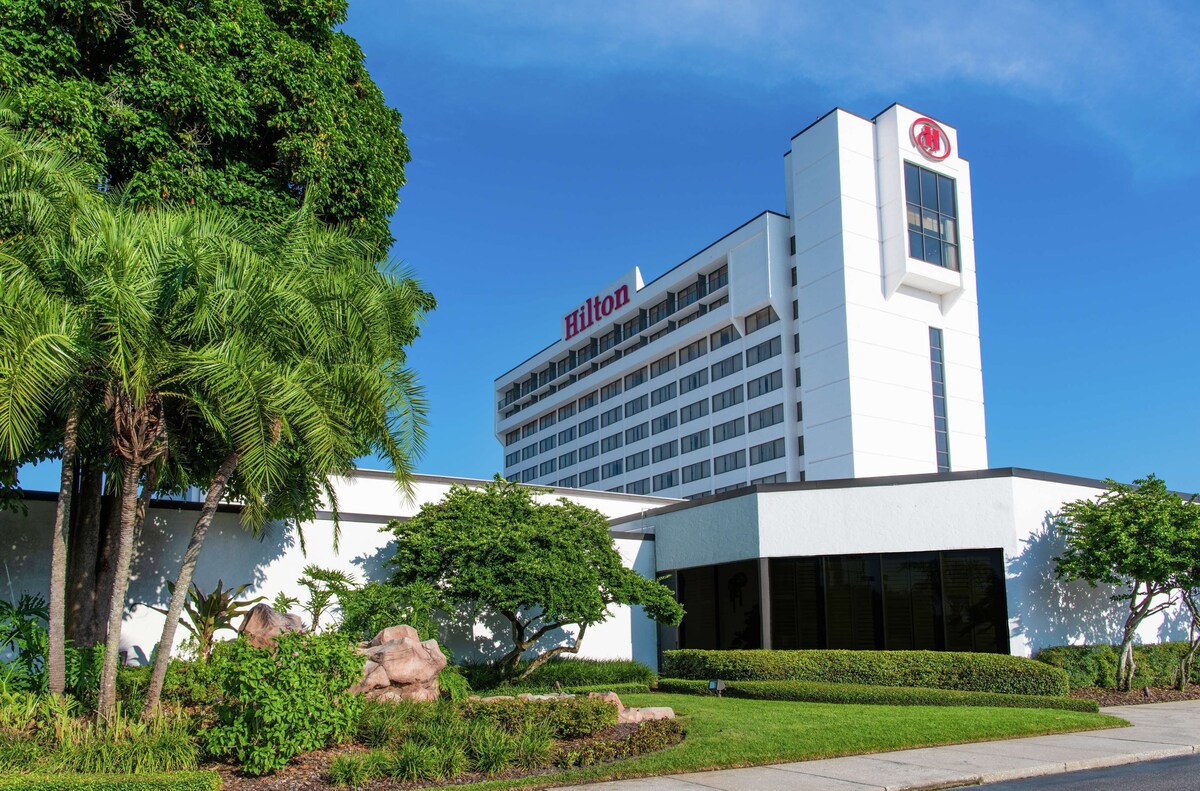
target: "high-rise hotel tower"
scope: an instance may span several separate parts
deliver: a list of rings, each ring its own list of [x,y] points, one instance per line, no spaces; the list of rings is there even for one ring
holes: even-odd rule
[[[559,319],[560,340],[495,379],[497,436],[505,448],[504,474],[520,482],[691,498],[756,483],[850,478],[986,468],[987,461],[969,170],[954,127],[895,104],[870,120],[836,108],[795,136],[784,158],[788,215],[764,212],[647,284],[636,267],[603,288],[588,292]]]

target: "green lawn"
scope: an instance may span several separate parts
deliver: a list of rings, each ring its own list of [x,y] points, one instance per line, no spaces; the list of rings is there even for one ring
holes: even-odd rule
[[[683,743],[663,751],[612,764],[517,781],[492,781],[465,786],[480,791],[487,789],[535,788],[571,783],[776,763],[935,745],[1124,726],[1129,723],[1113,716],[1056,710],[964,707],[884,706],[767,701],[664,694],[636,694],[621,697],[630,706],[670,706],[685,720],[688,733]]]

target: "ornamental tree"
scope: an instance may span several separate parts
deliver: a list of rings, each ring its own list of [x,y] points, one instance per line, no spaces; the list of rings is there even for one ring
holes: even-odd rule
[[[1123,625],[1118,663],[1117,689],[1129,689],[1136,669],[1132,649],[1137,629],[1143,620],[1176,604],[1172,594],[1180,577],[1196,566],[1194,535],[1200,527],[1200,506],[1168,490],[1164,482],[1152,474],[1129,485],[1106,480],[1107,490],[1094,499],[1082,499],[1064,504],[1056,525],[1066,541],[1066,550],[1055,559],[1057,577],[1072,580],[1085,580],[1094,587],[1102,583],[1118,587],[1113,600],[1127,602],[1129,610]]]
[[[556,503],[539,503],[534,497],[544,491],[508,482],[499,477],[479,488],[455,485],[441,502],[424,505],[418,514],[405,522],[394,521],[388,526],[396,537],[396,551],[390,561],[397,584],[426,583],[435,589],[443,608],[468,610],[473,616],[496,613],[510,622],[512,647],[500,662],[505,678],[517,677],[521,657],[537,650],[538,640],[566,626],[578,627],[573,638],[568,631],[560,644],[534,654],[518,677],[524,678],[556,655],[579,652],[587,627],[607,620],[613,604],[640,605],[651,618],[673,626],[679,623],[684,612],[668,588],[625,567],[609,533],[607,518],[597,511],[560,498]]]
[[[392,240],[388,227],[410,157],[398,112],[389,106],[368,73],[357,41],[337,28],[346,20],[347,0],[138,0],[62,0],[58,2],[0,0],[0,89],[13,92],[30,128],[45,130],[94,167],[93,180],[125,186],[136,206],[156,206],[159,200],[232,207],[250,221],[268,223],[283,220],[305,200],[325,223],[351,223],[373,241],[381,259]]]

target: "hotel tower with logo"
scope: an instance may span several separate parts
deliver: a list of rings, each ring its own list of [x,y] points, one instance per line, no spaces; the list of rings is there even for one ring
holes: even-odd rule
[[[787,215],[766,211],[648,283],[636,266],[608,285],[585,294],[559,321],[559,340],[495,379],[496,435],[505,448],[504,475],[525,483],[693,498],[754,484],[980,469],[987,467],[969,171],[953,127],[895,104],[870,120],[836,108],[793,137],[784,158]]]

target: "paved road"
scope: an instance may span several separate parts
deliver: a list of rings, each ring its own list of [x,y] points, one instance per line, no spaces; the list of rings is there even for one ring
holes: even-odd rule
[[[1187,791],[1200,790],[1200,756],[1185,756],[1136,763],[1096,770],[1090,770],[979,786],[990,791]]]

